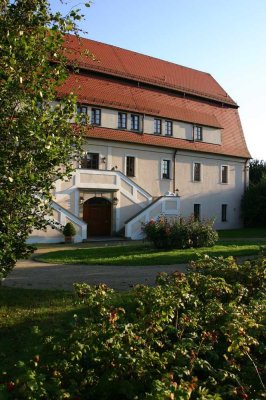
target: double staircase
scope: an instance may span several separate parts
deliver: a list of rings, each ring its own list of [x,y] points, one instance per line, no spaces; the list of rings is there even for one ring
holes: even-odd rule
[[[143,238],[142,225],[151,219],[155,219],[162,215],[170,217],[178,216],[180,213],[180,199],[170,193],[155,199],[144,189],[137,184],[132,180],[119,171],[77,169],[69,182],[62,182],[58,181],[55,188],[54,199],[51,203],[53,211],[53,218],[49,218],[51,223],[55,229],[64,226],[67,222],[71,222],[75,225],[77,232],[75,239],[76,243],[87,239],[87,223],[80,218],[80,195],[81,191],[114,193],[118,203],[114,213],[116,233],[124,227],[125,231],[125,237],[134,240],[138,240]],[[124,212],[123,207],[127,210],[127,220],[123,219]],[[127,203],[127,207],[122,205]]]

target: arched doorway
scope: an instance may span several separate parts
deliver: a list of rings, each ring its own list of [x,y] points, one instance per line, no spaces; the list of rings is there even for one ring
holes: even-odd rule
[[[94,197],[84,202],[83,207],[83,219],[87,224],[87,236],[109,236],[111,233],[111,203],[106,199],[102,197]]]

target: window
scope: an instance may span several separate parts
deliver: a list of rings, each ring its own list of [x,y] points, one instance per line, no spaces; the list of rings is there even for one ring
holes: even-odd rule
[[[168,136],[172,136],[173,134],[173,125],[172,121],[165,121],[165,135]]]
[[[122,112],[118,112],[118,129],[126,129],[127,127],[127,114]]]
[[[87,110],[88,110],[87,106],[79,105],[77,107],[77,114],[86,114],[87,116]],[[83,124],[87,123],[86,122],[86,117],[84,116],[80,118],[80,122]]]
[[[221,211],[221,218],[222,222],[226,222],[227,220],[227,204],[222,204]]]
[[[87,114],[87,106],[79,105],[77,107],[77,113],[79,114],[84,113],[82,114]]]
[[[193,180],[197,182],[201,181],[201,164],[199,163],[194,163],[193,168]]]
[[[139,119],[139,115],[131,114],[131,130],[139,131],[140,123],[139,125],[140,120]]]
[[[200,211],[201,205],[199,204],[194,204],[194,219],[196,220],[200,220],[200,213],[201,209]]]
[[[222,165],[221,168],[221,183],[228,183],[228,166]]]
[[[92,108],[91,121],[92,124],[95,125],[101,125],[101,109]]]
[[[92,169],[99,169],[99,154],[97,153],[88,153],[90,152],[86,153],[81,161],[81,168]]]
[[[170,179],[170,160],[162,160],[162,178],[165,179]]]
[[[162,123],[161,119],[154,119],[154,133],[157,134],[161,134]]]
[[[198,126],[194,126],[193,129],[193,134],[194,140],[198,141],[202,141],[203,139],[202,131],[202,127]]]
[[[127,156],[126,159],[126,175],[130,177],[134,177],[135,175],[135,157],[131,156]]]

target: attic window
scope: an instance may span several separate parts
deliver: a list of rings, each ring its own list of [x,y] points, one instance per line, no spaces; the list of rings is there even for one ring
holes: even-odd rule
[[[92,108],[91,121],[92,124],[95,125],[101,125],[101,109]]]
[[[81,105],[77,105],[77,113],[80,114],[87,114],[87,106]]]
[[[155,118],[154,121],[154,133],[157,134],[161,134],[162,132],[162,123],[161,119],[159,119]]]
[[[203,140],[202,127],[200,126],[194,126],[193,129],[193,136],[195,141],[201,141]]]
[[[131,114],[131,130],[138,131],[140,130],[140,122],[139,115]]]

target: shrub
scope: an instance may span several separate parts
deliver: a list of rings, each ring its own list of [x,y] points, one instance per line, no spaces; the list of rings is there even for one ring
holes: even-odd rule
[[[70,330],[58,340],[51,336],[45,340],[49,362],[36,357],[27,365],[18,362],[18,376],[7,377],[4,385],[0,385],[0,398],[29,400],[46,399],[52,400],[71,399],[95,400],[128,399],[229,400],[265,398],[265,387],[263,382],[266,376],[265,310],[266,294],[265,265],[266,259],[262,257],[258,260],[248,261],[238,266],[232,257],[227,259],[203,257],[192,265],[191,272],[186,275],[177,272],[171,275],[165,273],[159,274],[155,288],[139,285],[130,292],[131,302],[125,301],[119,304],[113,300],[114,292],[103,285],[95,287],[84,284],[75,286],[78,302],[84,304],[87,313],[85,317],[74,317]]]
[[[64,236],[69,237],[75,236],[77,232],[76,231],[75,227],[74,226],[71,222],[69,222],[64,226],[63,231]]]
[[[205,220],[200,221],[196,220],[192,217],[186,219],[182,218],[168,220],[166,217],[162,216],[156,220],[152,220],[146,224],[143,224],[143,230],[148,240],[152,242],[157,249],[163,249],[184,248],[195,247],[193,248],[202,247],[209,247],[214,245],[218,239],[218,234],[213,228],[213,222]]]

